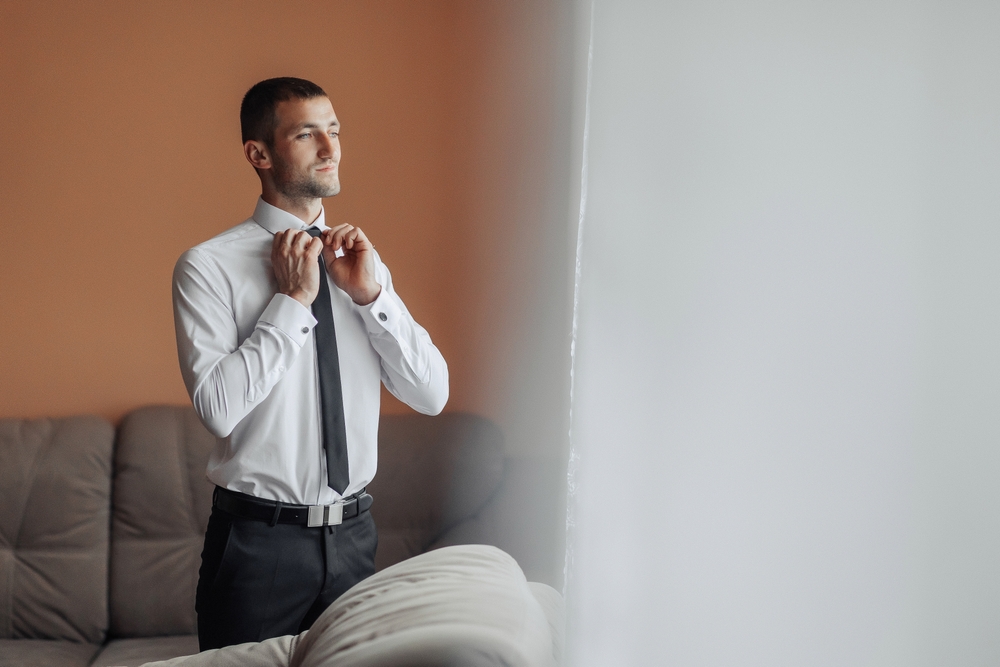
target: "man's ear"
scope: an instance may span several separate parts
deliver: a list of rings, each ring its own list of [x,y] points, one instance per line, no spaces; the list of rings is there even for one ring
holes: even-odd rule
[[[249,163],[257,169],[270,169],[272,165],[268,149],[263,142],[255,140],[249,140],[244,143],[244,154]]]

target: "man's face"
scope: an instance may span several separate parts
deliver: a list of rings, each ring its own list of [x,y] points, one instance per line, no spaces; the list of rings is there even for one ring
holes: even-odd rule
[[[311,199],[334,196],[340,192],[339,175],[338,171],[341,154],[339,139],[339,123],[329,99],[324,96],[310,99],[295,99],[281,102],[276,106],[277,123],[271,148],[274,184],[277,190],[289,199]]]

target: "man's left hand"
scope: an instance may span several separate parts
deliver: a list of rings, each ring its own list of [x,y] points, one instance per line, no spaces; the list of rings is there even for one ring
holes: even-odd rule
[[[335,285],[346,293],[359,305],[367,305],[373,302],[381,292],[381,285],[376,282],[373,246],[359,227],[344,223],[331,228],[323,232],[323,255],[327,270]],[[335,254],[338,249],[343,249],[343,256],[337,258]]]

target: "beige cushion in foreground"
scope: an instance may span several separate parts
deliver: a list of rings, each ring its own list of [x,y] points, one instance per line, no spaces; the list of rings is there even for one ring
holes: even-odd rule
[[[245,644],[160,663],[150,663],[147,667],[224,667],[239,665],[269,667],[422,667],[549,667],[555,665],[559,637],[553,636],[562,618],[548,618],[535,594],[541,594],[551,613],[561,614],[559,595],[541,584],[529,584],[513,558],[493,546],[473,545],[449,547],[429,552],[387,568],[355,586],[321,615],[311,630],[296,637],[282,637],[258,644]]]
[[[322,614],[292,653],[290,667],[418,667],[461,665],[465,667],[534,666],[548,667],[555,664],[553,641],[547,618],[514,559],[494,546],[466,545],[434,550],[393,566],[356,585]]]

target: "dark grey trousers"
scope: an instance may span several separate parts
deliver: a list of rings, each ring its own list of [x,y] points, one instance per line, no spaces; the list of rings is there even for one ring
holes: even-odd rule
[[[370,512],[364,512],[338,526],[312,527],[284,524],[270,526],[264,522],[239,518],[213,507],[206,534],[196,596],[199,642],[201,650],[266,639],[305,631],[331,603],[355,584],[374,573],[377,532]]]

